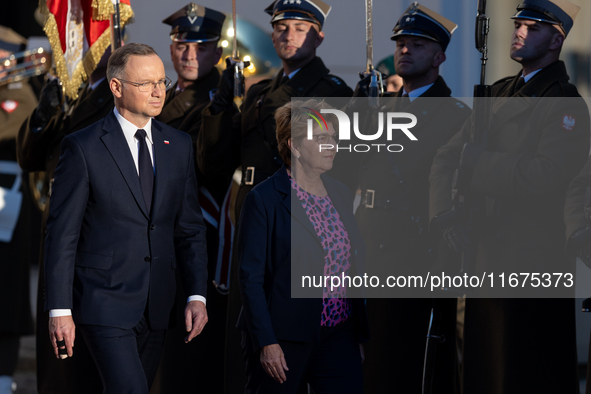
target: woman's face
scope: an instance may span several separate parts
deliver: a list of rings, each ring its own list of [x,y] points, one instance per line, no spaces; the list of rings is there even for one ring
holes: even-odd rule
[[[292,153],[292,166],[300,167],[304,172],[310,175],[324,173],[332,168],[334,159],[337,152],[337,142],[335,139],[337,135],[332,124],[328,123],[328,129],[321,130],[317,124],[313,129],[313,139],[308,141],[307,137],[295,142],[291,141]]]

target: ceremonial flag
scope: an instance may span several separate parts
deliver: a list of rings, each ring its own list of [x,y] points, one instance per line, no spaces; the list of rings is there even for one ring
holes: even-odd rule
[[[40,10],[46,17],[44,29],[52,48],[57,74],[63,84],[66,95],[73,99],[77,98],[80,84],[92,74],[104,53],[111,43],[110,28],[110,18],[114,10],[111,0],[40,0]],[[134,15],[130,5],[130,0],[120,0],[120,14],[121,26],[125,26]]]

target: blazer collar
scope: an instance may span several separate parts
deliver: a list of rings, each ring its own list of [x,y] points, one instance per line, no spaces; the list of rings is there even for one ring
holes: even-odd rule
[[[149,219],[148,210],[143,197],[136,167],[127,143],[120,125],[113,111],[112,111],[104,118],[103,129],[105,133],[101,138],[117,165],[129,188],[138,206],[141,210],[145,217]],[[167,178],[164,174],[170,173],[171,154],[169,149],[166,149],[165,141],[166,137],[162,125],[157,121],[152,118],[152,130],[153,150],[155,170],[155,185],[151,211],[152,215],[156,212],[163,199],[166,188]]]
[[[318,242],[321,243],[321,239],[317,236],[316,231],[301,204],[298,198],[295,190],[291,187],[291,183],[288,176],[286,167],[284,164],[271,178],[274,184],[274,188],[284,196],[282,203],[285,208],[290,212],[291,216],[299,222],[308,231],[315,236]],[[353,208],[345,206],[345,199],[341,198],[337,181],[322,173],[321,178],[332,202],[335,208],[344,222],[348,219],[344,219]]]

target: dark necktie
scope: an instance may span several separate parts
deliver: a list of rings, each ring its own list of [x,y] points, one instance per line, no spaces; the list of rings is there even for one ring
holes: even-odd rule
[[[284,75],[281,79],[279,85],[280,86],[281,86],[287,83],[290,79],[288,76]]]
[[[515,92],[517,92],[526,84],[525,79],[526,78],[520,77],[515,87]]]
[[[138,160],[139,174],[139,178],[142,191],[149,214],[151,207],[152,197],[154,182],[154,173],[151,159],[147,144],[146,137],[147,136],[146,131],[142,129],[138,129],[134,137],[139,140]]]

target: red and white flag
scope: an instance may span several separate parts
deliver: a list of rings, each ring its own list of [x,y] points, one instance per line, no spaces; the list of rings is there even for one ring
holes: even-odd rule
[[[46,17],[44,30],[49,39],[52,48],[57,74],[63,84],[67,96],[73,99],[78,97],[78,90],[82,82],[88,79],[98,64],[106,49],[111,45],[110,22],[110,17],[114,10],[111,0],[40,0],[40,10]],[[130,0],[120,0],[120,14],[121,26],[125,26],[133,18],[133,12],[130,5]]]

